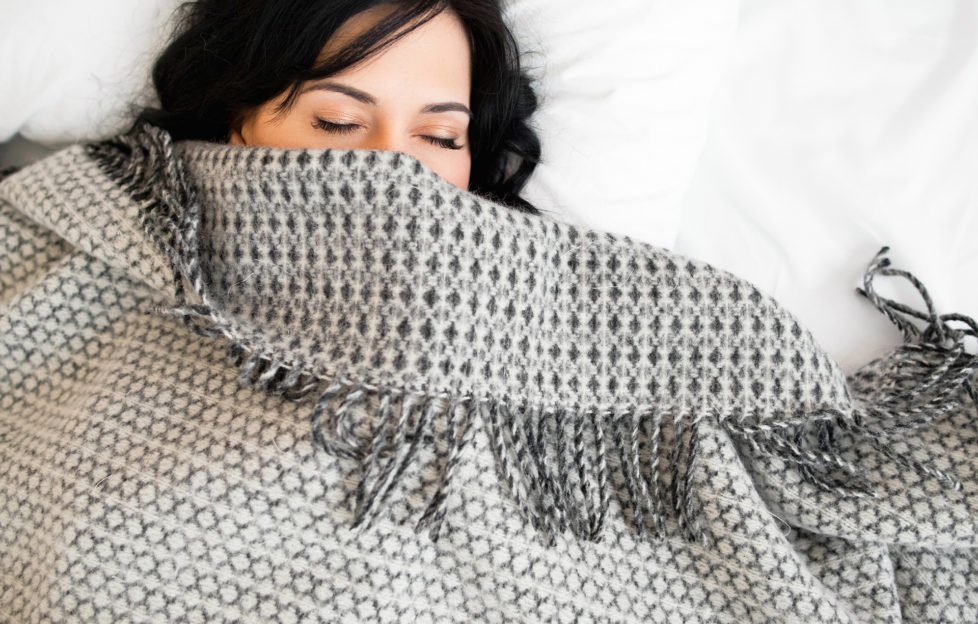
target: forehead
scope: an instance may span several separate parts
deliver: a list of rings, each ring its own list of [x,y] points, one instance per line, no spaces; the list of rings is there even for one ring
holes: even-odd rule
[[[464,25],[455,13],[444,9],[425,23],[419,26],[379,53],[335,75],[336,80],[355,80],[361,88],[406,91],[418,95],[425,91],[435,91],[434,95],[464,99],[467,104],[471,80],[470,48]],[[347,20],[324,46],[321,57],[328,58],[343,49],[393,11],[394,7],[390,3],[369,8]]]

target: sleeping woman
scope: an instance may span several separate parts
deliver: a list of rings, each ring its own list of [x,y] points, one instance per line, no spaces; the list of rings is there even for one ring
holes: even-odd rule
[[[904,331],[906,343],[848,377],[791,313],[748,281],[697,260],[623,236],[560,223],[519,197],[542,152],[531,123],[537,102],[497,0],[202,0],[181,5],[180,27],[153,67],[160,106],[138,110],[130,130],[108,139],[69,146],[0,180],[0,620],[7,622],[827,622],[974,621],[978,618],[978,358],[963,347],[978,325],[962,315],[937,315],[917,279],[890,266],[884,249],[869,263],[861,293]],[[929,302],[927,315],[880,296],[872,284],[878,274],[909,278]]]
[[[442,0],[382,2],[364,0],[355,2],[261,2],[248,5],[224,1],[198,1],[189,8],[182,32],[158,58],[152,75],[162,107],[144,111],[142,117],[169,132],[174,139],[220,140],[235,144],[279,147],[396,150],[416,157],[446,181],[524,211],[536,211],[518,196],[540,158],[540,143],[529,122],[538,104],[528,77],[521,71],[519,49],[496,3],[491,0]]]

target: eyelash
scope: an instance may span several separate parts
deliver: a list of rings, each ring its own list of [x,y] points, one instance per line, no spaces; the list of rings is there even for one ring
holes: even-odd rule
[[[338,124],[323,119],[317,118],[314,124],[316,127],[331,133],[338,134],[348,134],[354,132],[359,126],[356,124]],[[454,139],[449,139],[424,135],[422,138],[433,145],[453,150],[458,150],[464,146],[455,144]]]

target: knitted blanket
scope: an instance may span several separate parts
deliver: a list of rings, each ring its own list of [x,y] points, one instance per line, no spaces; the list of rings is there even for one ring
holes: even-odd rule
[[[883,249],[872,259],[859,292],[903,331],[904,344],[847,377],[790,312],[749,282],[703,262],[630,239],[526,214],[451,186],[413,157],[393,152],[285,149],[178,140],[151,126],[141,125],[106,142],[73,145],[8,176],[0,187],[0,621],[285,622],[978,622],[978,358],[965,347],[978,328],[970,317],[936,313],[922,283],[891,267]],[[877,276],[902,276],[918,286],[926,312],[880,296],[872,286]]]

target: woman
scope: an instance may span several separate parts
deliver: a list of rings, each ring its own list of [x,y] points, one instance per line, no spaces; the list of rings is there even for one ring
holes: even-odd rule
[[[519,195],[540,158],[540,144],[529,121],[538,104],[528,77],[521,70],[519,51],[496,0],[443,0],[312,2],[304,1],[240,3],[223,0],[202,0],[188,5],[180,32],[155,63],[153,78],[162,108],[144,111],[140,117],[167,130],[175,140],[198,139],[283,147],[399,150],[415,156],[453,184],[528,212],[537,211]]]
[[[978,325],[957,315],[939,315],[924,314],[876,295],[871,279],[896,272],[880,252],[868,269],[863,294],[904,330],[908,343],[848,378],[790,313],[747,281],[698,261],[620,236],[574,227],[512,207],[537,150],[524,124],[533,103],[522,77],[480,66],[480,59],[510,58],[495,4],[455,2],[439,12],[423,4],[289,2],[195,4],[185,31],[156,68],[162,106],[118,138],[66,148],[0,183],[0,618],[6,621],[557,622],[785,622],[974,621],[978,606],[974,566],[978,529],[978,432],[972,411],[978,358],[962,348]],[[946,326],[950,317],[970,322],[970,333]],[[931,321],[923,334],[900,314]],[[468,94],[464,85],[466,51],[473,69]],[[439,60],[430,76],[412,70]]]

